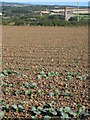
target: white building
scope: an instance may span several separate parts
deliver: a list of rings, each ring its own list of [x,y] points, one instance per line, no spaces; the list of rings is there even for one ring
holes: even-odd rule
[[[2,16],[2,13],[0,13],[0,16]]]

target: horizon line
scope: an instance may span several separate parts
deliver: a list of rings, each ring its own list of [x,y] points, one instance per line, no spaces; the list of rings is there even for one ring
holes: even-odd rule
[[[64,3],[67,3],[67,6],[77,6],[77,4],[78,3],[80,3],[79,6],[83,6],[84,7],[85,6],[90,6],[89,3],[90,5],[90,1],[88,2],[58,2],[59,1],[55,2],[50,2],[52,1],[48,2],[43,1],[45,2],[17,2],[19,1],[15,2],[11,2],[9,1],[7,2],[0,2],[3,3],[12,3],[25,4],[38,5],[60,5],[60,3],[61,3],[62,6],[66,4]],[[82,3],[86,3],[86,5],[85,4],[83,5],[80,4],[84,4]],[[72,4],[75,3],[76,5]],[[58,3],[59,3],[59,4],[55,4]],[[73,5],[70,5],[71,4]]]

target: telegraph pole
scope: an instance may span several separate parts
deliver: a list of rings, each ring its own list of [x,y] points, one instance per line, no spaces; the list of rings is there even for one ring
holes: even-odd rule
[[[42,16],[42,9],[40,12],[40,16]]]
[[[77,20],[79,23],[79,2],[77,2]]]

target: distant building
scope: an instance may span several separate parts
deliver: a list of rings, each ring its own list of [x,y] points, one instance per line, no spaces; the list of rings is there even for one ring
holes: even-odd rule
[[[72,7],[68,7],[68,8],[67,10],[67,6],[63,9],[64,8],[59,9],[61,8],[54,9],[50,9],[48,10],[49,9],[43,10],[40,11],[40,16],[44,15],[42,14],[56,15],[64,15],[64,19],[67,21],[72,17],[76,16],[78,14],[79,17],[79,14],[88,14],[88,8],[79,8],[79,9]]]
[[[44,10],[41,10],[40,12],[40,16],[42,16],[44,14],[49,14],[50,13],[48,9]]]
[[[2,18],[4,19],[10,19],[10,17],[8,16],[4,17]]]
[[[2,16],[2,13],[0,13],[0,16]]]
[[[29,18],[32,20],[36,20],[36,18]]]

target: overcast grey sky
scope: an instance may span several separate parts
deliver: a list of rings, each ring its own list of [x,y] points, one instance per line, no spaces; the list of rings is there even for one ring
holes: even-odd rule
[[[0,0],[2,2],[89,2],[90,0]]]

